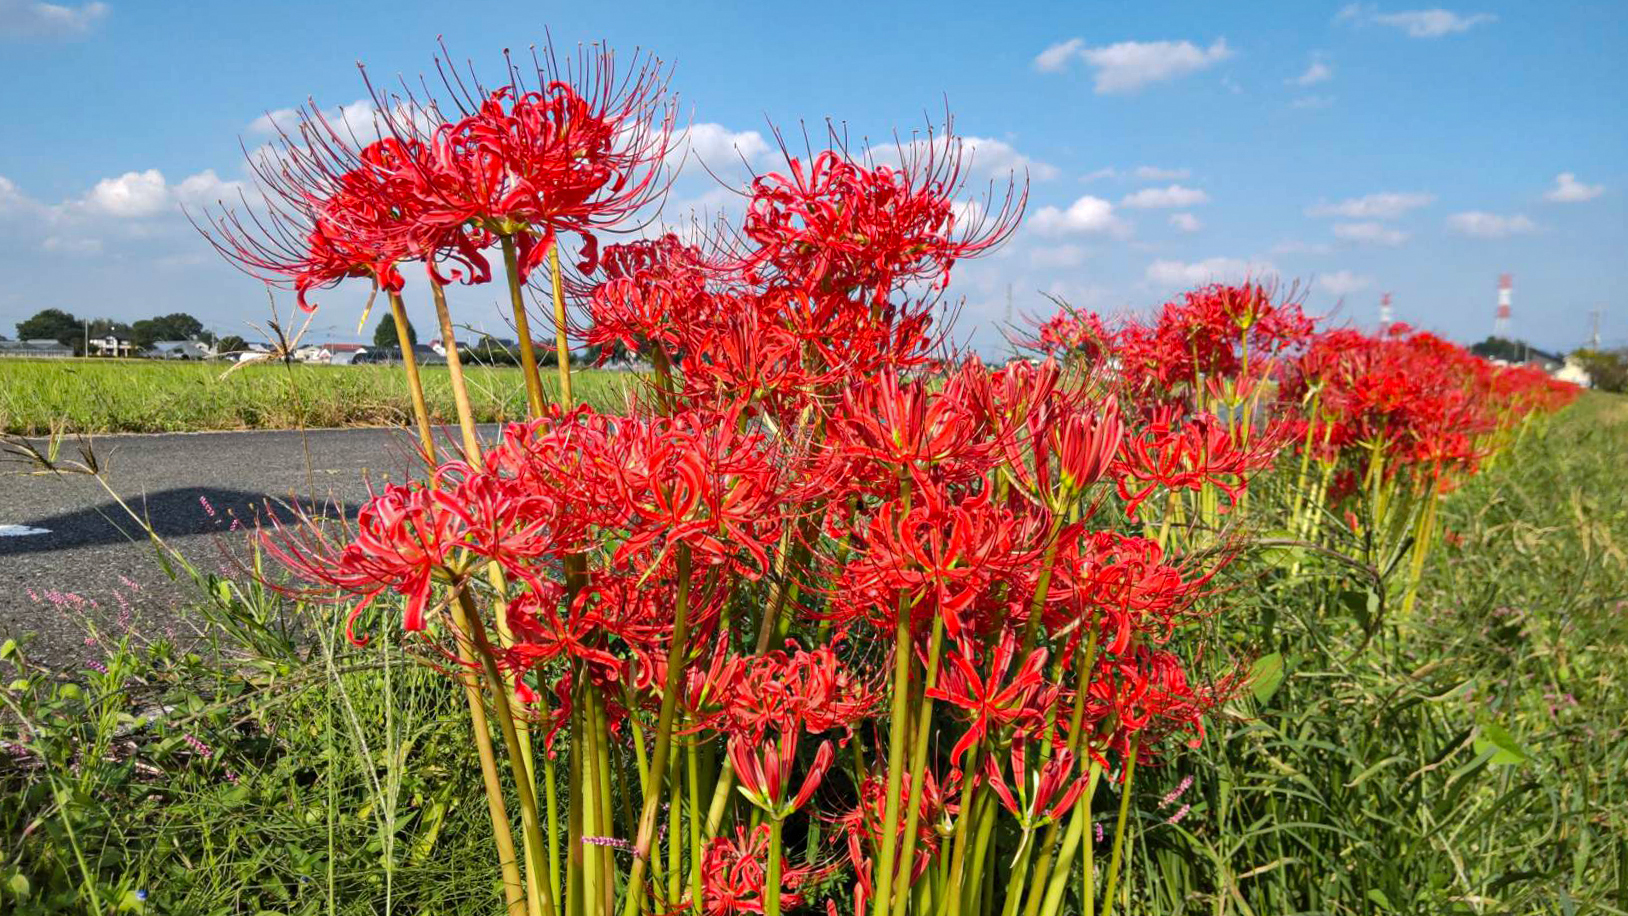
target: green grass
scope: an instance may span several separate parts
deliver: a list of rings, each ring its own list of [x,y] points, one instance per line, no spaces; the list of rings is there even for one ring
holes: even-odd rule
[[[411,395],[399,366],[248,365],[227,374],[228,364],[134,360],[30,360],[0,359],[0,433],[43,435],[59,424],[69,431],[84,434],[404,425],[411,423]],[[525,416],[525,393],[520,369],[511,367],[473,366],[466,370],[474,412],[481,422],[502,421]],[[576,397],[600,409],[620,408],[630,375],[578,368],[573,378]],[[457,421],[446,367],[425,367],[423,374],[430,410],[442,422]],[[551,393],[558,388],[552,368],[542,372],[545,389]]]

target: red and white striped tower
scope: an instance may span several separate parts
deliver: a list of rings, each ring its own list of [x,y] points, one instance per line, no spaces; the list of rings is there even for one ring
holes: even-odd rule
[[[1379,311],[1379,321],[1381,336],[1387,334],[1393,321],[1392,294],[1386,291],[1381,297]]]
[[[1495,336],[1505,337],[1509,334],[1511,320],[1512,286],[1512,274],[1505,273],[1500,275],[1498,291],[1498,303],[1494,328],[1493,332]]]

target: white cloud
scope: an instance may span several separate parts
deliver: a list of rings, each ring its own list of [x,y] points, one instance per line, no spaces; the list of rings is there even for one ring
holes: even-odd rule
[[[1196,232],[1203,228],[1202,222],[1193,214],[1185,212],[1179,212],[1171,215],[1169,221],[1172,226],[1183,232]]]
[[[1039,268],[1067,268],[1076,267],[1084,262],[1087,252],[1083,247],[1071,244],[1060,245],[1037,248],[1030,252],[1029,259],[1030,265]]]
[[[1538,227],[1532,220],[1523,215],[1513,215],[1507,216],[1480,211],[1469,211],[1450,215],[1447,219],[1447,225],[1453,230],[1462,234],[1485,238],[1501,238],[1513,235],[1531,233],[1537,231]]]
[[[1399,246],[1409,238],[1409,233],[1374,221],[1348,223],[1337,223],[1333,225],[1332,231],[1336,238],[1360,243],[1390,246]]]
[[[159,169],[148,169],[140,172],[132,171],[115,178],[101,179],[82,199],[65,204],[65,209],[82,211],[97,215],[125,219],[142,219],[174,211],[178,205],[204,205],[220,200],[237,198],[244,187],[240,182],[223,180],[211,169],[187,177],[177,184],[171,186]]]
[[[1150,84],[1175,79],[1210,67],[1233,56],[1233,52],[1223,39],[1218,39],[1205,49],[1188,41],[1122,42],[1095,48],[1084,47],[1083,41],[1076,38],[1050,46],[1034,59],[1034,66],[1041,71],[1056,72],[1064,70],[1072,59],[1078,58],[1094,69],[1094,91],[1098,94],[1132,93]]]
[[[1315,281],[1318,288],[1335,296],[1344,296],[1368,287],[1372,284],[1372,280],[1368,277],[1355,274],[1348,270],[1340,270],[1335,272],[1318,276]]]
[[[1179,185],[1171,185],[1164,188],[1146,188],[1128,195],[1121,201],[1121,206],[1139,209],[1185,207],[1206,203],[1209,199],[1207,193],[1200,189],[1190,188]]]
[[[0,212],[20,208],[29,202],[16,185],[4,176],[0,174]]]
[[[344,140],[360,145],[370,143],[389,133],[389,126],[384,121],[384,116],[369,97],[344,105],[321,109],[319,113],[322,122]],[[246,131],[253,134],[268,135],[284,134],[295,135],[303,118],[312,116],[309,109],[284,108],[268,111],[247,124]],[[423,108],[402,102],[390,112],[390,117],[400,124],[426,130],[434,121],[434,116]]]
[[[0,36],[15,37],[73,37],[87,32],[110,12],[110,6],[101,2],[91,2],[73,6],[27,0],[0,0]]]
[[[671,158],[682,160],[686,152],[701,163],[714,168],[721,168],[739,164],[743,159],[749,163],[769,151],[769,145],[761,133],[753,130],[734,132],[719,124],[707,122],[694,124],[678,138]]]
[[[1052,206],[1043,207],[1035,213],[1031,220],[1032,228],[1044,235],[1054,235],[1092,233],[1126,234],[1128,227],[1115,215],[1113,206],[1109,201],[1086,194],[1079,198],[1065,210]]]
[[[1021,153],[1010,144],[998,139],[973,136],[954,137],[953,142],[959,145],[963,164],[971,174],[1001,177],[1017,173],[1027,173],[1032,179],[1041,181],[1055,179],[1060,173],[1060,169]],[[903,145],[886,144],[873,147],[870,151],[871,158],[880,163],[892,163],[904,157],[921,155],[929,150],[929,140],[919,139]],[[942,156],[952,141],[938,136],[932,142],[932,151]]]
[[[1341,9],[1335,21],[1351,21],[1361,23],[1373,23],[1399,29],[1412,38],[1437,38],[1452,34],[1464,32],[1477,25],[1495,22],[1498,16],[1488,13],[1462,14],[1439,8],[1381,13],[1374,4],[1352,3]]]
[[[1151,284],[1159,288],[1192,287],[1214,282],[1225,282],[1259,278],[1276,272],[1275,266],[1267,262],[1225,257],[1214,257],[1196,262],[1185,262],[1161,259],[1150,263],[1145,272],[1145,278]]]
[[[1552,202],[1580,202],[1589,200],[1601,195],[1605,189],[1603,185],[1588,185],[1577,181],[1575,173],[1563,172],[1556,177],[1554,187],[1545,194],[1545,198]]]
[[[1349,199],[1334,204],[1320,203],[1307,209],[1307,215],[1317,217],[1337,216],[1355,219],[1388,219],[1400,216],[1414,209],[1426,206],[1434,202],[1434,195],[1420,192],[1383,192]]]
[[[1066,69],[1069,60],[1077,54],[1084,46],[1084,41],[1079,38],[1074,38],[1051,45],[1045,49],[1034,59],[1033,64],[1036,69],[1043,72],[1060,72]]]
[[[116,178],[102,179],[88,192],[83,201],[84,205],[95,212],[114,217],[135,218],[151,216],[164,211],[170,203],[169,192],[164,176],[156,168],[140,172],[130,171]]]
[[[1314,60],[1302,74],[1288,81],[1292,85],[1307,87],[1330,80],[1333,76],[1333,69],[1321,60]]]
[[[1334,96],[1320,95],[1310,95],[1297,98],[1290,103],[1291,108],[1303,110],[1318,110],[1327,108],[1333,105],[1335,101]]]
[[[1103,179],[1117,179],[1122,175],[1118,169],[1111,167],[1097,169],[1081,177],[1081,181],[1087,183]]]

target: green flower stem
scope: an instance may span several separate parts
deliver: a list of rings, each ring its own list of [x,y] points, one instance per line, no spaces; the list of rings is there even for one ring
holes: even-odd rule
[[[783,820],[776,818],[771,818],[769,826],[769,845],[763,896],[764,916],[780,916],[781,909],[782,861],[782,842]]]
[[[892,696],[889,733],[888,766],[885,783],[885,801],[880,852],[873,873],[873,886],[876,892],[872,910],[873,916],[887,916],[891,910],[900,810],[900,786],[906,751],[910,693],[909,689],[912,649],[911,612],[906,599],[901,595],[896,612],[894,673],[891,684]],[[901,471],[900,478],[901,523],[909,516],[911,500],[910,478]]]
[[[1087,786],[1071,813],[1068,827],[1060,846],[1041,912],[1045,916],[1058,916],[1073,860],[1083,838],[1087,843],[1088,854],[1084,864],[1086,890],[1082,905],[1085,916],[1091,916],[1094,904],[1092,893],[1094,875],[1090,849],[1095,837],[1090,837],[1091,801],[1101,774],[1101,765],[1093,759],[1088,772]]]
[[[910,765],[909,802],[903,834],[905,841],[898,867],[899,882],[907,884],[911,878],[916,847],[915,839],[919,823],[921,806],[918,800],[922,796],[929,745],[932,734],[931,723],[933,699],[925,693],[936,686],[942,649],[944,627],[942,615],[935,615],[929,643],[927,665]],[[894,916],[905,916],[909,899],[907,894],[899,893],[893,908]]]
[[[556,350],[560,385],[559,402],[561,407],[568,410],[575,405],[572,390],[570,351],[567,332],[567,317],[563,289],[563,278],[560,263],[558,241],[550,245],[549,254],[552,282],[552,294],[556,335]]]
[[[1068,750],[1078,759],[1084,745],[1083,723],[1089,679],[1095,664],[1101,634],[1094,614],[1087,624],[1089,634],[1086,649],[1080,655],[1076,673],[1076,683],[1080,685],[1070,717]],[[1049,824],[1041,845],[1041,857],[1035,868],[1028,895],[1028,901],[1023,912],[1024,916],[1037,916],[1052,864],[1054,850],[1061,828],[1060,821],[1054,820]],[[1083,794],[1076,804],[1089,807],[1090,797]],[[1014,889],[1021,888],[1020,883],[1014,882]]]
[[[519,338],[519,347],[524,380],[526,388],[529,414],[535,418],[543,415],[545,402],[522,291],[523,285],[520,279],[515,245],[512,236],[504,234],[500,239],[516,332]]]
[[[457,595],[457,615],[463,619],[454,621],[463,626],[473,646],[486,675],[499,725],[515,774],[515,782],[521,813],[527,872],[541,875],[545,867],[542,852],[543,846],[537,806],[525,766],[512,709],[509,702],[509,691],[498,668],[493,650],[475,611],[473,600],[467,588],[459,588]],[[554,905],[543,881],[528,881],[528,890],[535,885],[537,894],[528,894],[529,901],[528,912],[554,916]]]
[[[1139,741],[1138,736],[1132,739],[1126,756],[1125,771],[1118,813],[1103,897],[1102,916],[1111,916],[1114,908],[1114,894],[1119,878],[1119,867],[1122,859],[1124,844],[1124,837],[1136,769],[1136,758]]]
[[[520,872],[484,704],[477,677],[467,670],[475,661],[472,649],[466,642],[460,640],[459,653],[464,670],[459,676],[470,711],[471,730],[476,746],[505,895],[505,912],[513,916],[528,912],[528,897]],[[433,465],[436,460],[436,449],[421,380],[412,346],[404,305],[399,293],[391,293],[389,297],[413,404],[415,421],[426,460]],[[460,622],[461,612],[454,607],[454,622],[460,629],[467,630],[466,622]]]
[[[692,738],[686,744],[687,789],[689,794],[688,826],[689,830],[689,849],[692,866],[689,872],[691,903],[698,908],[702,897],[702,885],[700,865],[703,859],[703,847],[700,802],[701,795],[699,754],[696,741]]]
[[[643,908],[645,880],[663,791],[659,781],[664,777],[670,752],[673,726],[682,678],[689,632],[688,608],[691,583],[691,555],[688,546],[680,545],[677,549],[678,584],[674,615],[674,625],[668,652],[666,678],[658,720],[655,747],[651,763],[651,791],[645,794],[623,910],[624,916],[637,916]]]

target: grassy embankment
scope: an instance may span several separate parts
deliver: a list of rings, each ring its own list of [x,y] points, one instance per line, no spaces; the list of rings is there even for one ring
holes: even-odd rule
[[[0,432],[28,435],[47,434],[56,423],[73,432],[90,434],[393,425],[406,425],[412,416],[409,390],[399,366],[249,365],[227,373],[228,364],[218,363],[75,359],[71,360],[0,360]],[[519,368],[472,366],[466,369],[475,415],[484,422],[512,419],[525,415],[525,395]],[[619,407],[630,375],[577,369],[575,385],[577,398],[603,410]],[[430,410],[443,422],[456,422],[446,367],[425,367],[423,373]],[[547,391],[555,390],[553,369],[541,373]]]

